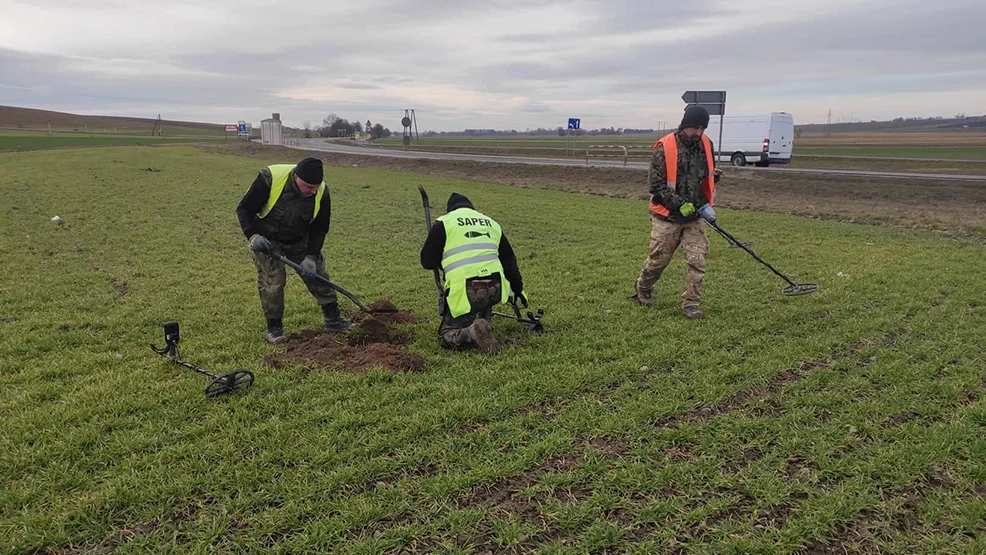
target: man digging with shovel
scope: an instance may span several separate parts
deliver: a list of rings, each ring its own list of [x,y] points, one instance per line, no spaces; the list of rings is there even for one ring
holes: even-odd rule
[[[254,260],[258,274],[258,290],[267,325],[267,340],[274,345],[286,342],[282,321],[284,310],[285,264],[271,255],[278,252],[301,267],[301,278],[320,306],[324,317],[324,330],[344,333],[352,324],[340,316],[336,291],[316,275],[329,279],[321,251],[329,227],[331,207],[330,196],[323,179],[322,160],[307,158],[296,164],[275,164],[263,168],[237,207],[236,212],[242,230],[254,252]]]
[[[420,252],[421,266],[429,271],[441,267],[445,275],[444,298],[438,342],[443,349],[462,350],[478,346],[481,351],[493,354],[499,352],[500,346],[493,334],[491,321],[493,306],[510,301],[510,291],[515,291],[524,308],[529,305],[523,293],[523,284],[515,254],[497,222],[476,210],[467,197],[454,192],[447,201],[447,214],[436,219]]]

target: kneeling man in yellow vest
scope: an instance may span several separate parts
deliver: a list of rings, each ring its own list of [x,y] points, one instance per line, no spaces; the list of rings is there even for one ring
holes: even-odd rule
[[[284,311],[285,264],[268,255],[275,251],[302,267],[301,276],[306,286],[321,307],[326,331],[341,332],[349,329],[352,324],[340,316],[336,292],[323,281],[316,279],[316,275],[329,279],[321,251],[329,227],[331,207],[330,196],[323,179],[323,166],[320,159],[307,158],[296,164],[277,164],[263,168],[237,207],[236,212],[242,230],[254,252],[254,260],[258,274],[258,290],[267,325],[267,338],[270,343],[278,344],[286,342],[282,320]]]
[[[430,271],[440,267],[444,274],[444,306],[439,333],[439,345],[445,349],[462,350],[477,347],[485,353],[498,353],[500,348],[492,330],[492,308],[499,303],[508,302],[512,291],[524,307],[528,306],[516,257],[506,237],[495,220],[477,211],[467,197],[454,192],[447,201],[447,213],[434,223],[420,253],[422,267]]]

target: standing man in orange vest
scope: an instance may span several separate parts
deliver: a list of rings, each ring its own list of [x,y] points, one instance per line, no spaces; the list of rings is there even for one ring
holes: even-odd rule
[[[635,298],[640,305],[649,306],[653,303],[653,289],[664,270],[670,263],[675,250],[681,247],[687,262],[686,288],[681,297],[684,316],[693,319],[705,316],[699,308],[702,284],[705,273],[705,260],[709,246],[703,222],[699,218],[715,221],[713,207],[716,185],[722,172],[716,168],[711,141],[704,133],[709,123],[710,115],[703,106],[691,106],[686,109],[679,128],[656,142],[649,172],[651,201],[650,206],[652,225],[649,251],[637,281]]]

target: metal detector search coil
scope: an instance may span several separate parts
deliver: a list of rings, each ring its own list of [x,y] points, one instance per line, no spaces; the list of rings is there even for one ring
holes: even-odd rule
[[[150,349],[179,365],[185,367],[212,378],[205,390],[206,397],[212,397],[250,387],[255,379],[253,373],[244,369],[237,369],[222,375],[217,375],[198,366],[181,360],[178,351],[178,344],[180,340],[180,333],[178,321],[168,321],[164,325],[166,347],[159,349],[152,344]]]

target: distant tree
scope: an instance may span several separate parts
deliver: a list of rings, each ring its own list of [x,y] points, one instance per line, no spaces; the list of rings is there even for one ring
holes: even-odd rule
[[[312,129],[312,125],[310,121],[305,121],[303,125],[303,134],[304,138],[312,138],[313,134]]]
[[[556,130],[558,136],[563,137],[567,135],[567,131],[564,127],[558,126]]]

